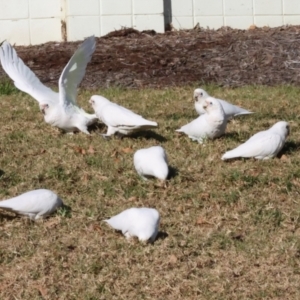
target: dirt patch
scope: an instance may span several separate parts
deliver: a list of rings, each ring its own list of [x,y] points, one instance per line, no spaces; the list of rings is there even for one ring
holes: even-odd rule
[[[101,38],[97,38],[97,47],[87,71],[81,86],[87,88],[92,89],[117,85],[132,88],[174,86],[198,83],[213,83],[223,86],[229,86],[234,87],[251,84],[275,85],[280,84],[300,84],[300,26],[288,26],[288,27],[266,28],[257,28],[250,30],[238,30],[225,27],[218,30],[207,30],[198,28],[193,30],[168,32],[164,34],[157,34],[153,31],[140,32],[133,29],[126,29],[113,32]],[[79,42],[52,42],[36,46],[22,47],[16,47],[18,54],[43,82],[49,85],[56,85],[63,68],[78,46]],[[4,78],[4,72],[0,68],[0,79]]]

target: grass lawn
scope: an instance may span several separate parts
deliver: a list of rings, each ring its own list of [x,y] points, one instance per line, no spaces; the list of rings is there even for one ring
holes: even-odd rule
[[[194,86],[152,90],[148,89],[138,90],[106,89],[95,92],[80,91],[78,102],[87,111],[92,112],[88,100],[92,94],[100,94],[158,123],[159,129],[131,138],[105,140],[99,135],[107,129],[100,124],[89,136],[83,134],[67,135],[46,124],[35,100],[23,93],[2,85],[0,89],[1,126],[0,145],[0,200],[12,197],[33,189],[46,188],[55,191],[72,210],[61,210],[44,221],[35,223],[6,212],[0,213],[0,299],[161,299],[300,299],[300,200],[299,193],[300,179],[299,132],[300,106],[300,88],[284,86],[272,87],[246,87],[235,89],[201,86],[211,94],[257,113],[237,118],[228,124],[226,135],[214,141],[208,141],[203,145],[193,142],[186,136],[176,134],[176,129],[197,117],[192,99]],[[268,161],[244,160],[221,161],[222,154],[243,142],[255,133],[268,128],[279,120],[289,121],[291,132],[280,157]],[[130,207],[155,207],[161,214],[160,234],[154,244],[142,244],[135,240],[129,241],[100,221]],[[142,181],[133,168],[133,155],[136,150],[158,144],[164,146],[175,175],[164,185],[156,180]]]

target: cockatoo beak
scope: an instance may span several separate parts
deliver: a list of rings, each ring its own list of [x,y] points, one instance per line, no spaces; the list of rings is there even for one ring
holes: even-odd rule
[[[203,107],[205,110],[208,106],[208,102],[206,100],[203,105]]]
[[[45,114],[45,109],[47,105],[48,104],[42,104],[44,105],[40,105],[40,110],[43,114],[44,116]]]

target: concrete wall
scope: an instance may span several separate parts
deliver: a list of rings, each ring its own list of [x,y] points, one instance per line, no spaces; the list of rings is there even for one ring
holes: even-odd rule
[[[186,29],[193,28],[198,22],[201,27],[216,29],[225,26],[242,29],[246,29],[250,26],[254,24],[258,27],[268,26],[275,27],[285,25],[300,25],[300,0],[183,0],[165,0],[165,12],[166,16],[171,13],[171,21],[173,26],[178,29]]]
[[[81,40],[86,37],[92,35],[101,36],[123,27],[131,27],[141,30],[153,29],[158,32],[164,32],[163,0],[0,0],[0,41],[5,39],[12,43],[19,45],[39,44],[49,41],[58,41],[67,40],[72,41]]]
[[[60,41],[67,40],[71,41],[80,40],[90,35],[101,36],[123,27],[132,27],[139,30],[153,29],[158,32],[164,32],[165,26],[170,23],[177,29],[192,29],[198,22],[201,27],[218,28],[225,26],[243,29],[249,28],[250,25],[275,27],[288,24],[293,25],[300,25],[300,0],[0,0],[0,41],[5,39],[12,43],[19,45],[39,44],[49,41]]]
[[[66,0],[66,14],[67,34],[68,40],[77,40],[93,34],[97,36],[101,36],[123,27],[132,27],[141,30],[153,29],[158,32],[164,32],[164,25],[163,4],[163,0]]]
[[[50,41],[61,41],[61,0],[0,0],[0,41],[5,39],[12,43],[15,43],[19,45],[38,44]]]

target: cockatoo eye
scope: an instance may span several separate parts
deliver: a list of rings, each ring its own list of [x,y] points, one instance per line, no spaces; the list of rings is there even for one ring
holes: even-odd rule
[[[212,102],[209,103],[212,107],[213,103]]]
[[[203,93],[201,91],[200,96],[203,96]]]

